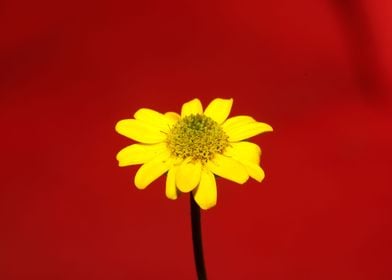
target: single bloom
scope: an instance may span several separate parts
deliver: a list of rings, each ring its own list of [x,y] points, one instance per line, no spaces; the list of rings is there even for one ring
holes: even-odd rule
[[[215,98],[204,110],[199,99],[194,99],[182,105],[181,114],[169,112],[163,114],[151,109],[144,108],[140,109],[134,114],[134,118],[121,120],[117,123],[115,128],[118,133],[140,143],[133,144],[122,149],[117,155],[119,166],[142,165],[135,174],[134,183],[138,189],[144,189],[162,175],[166,174],[166,196],[170,199],[176,199],[180,193],[193,192],[195,200],[202,209],[208,209],[216,205],[217,199],[217,189],[215,175],[240,184],[245,183],[250,177],[261,182],[265,176],[260,164],[261,150],[258,145],[245,140],[261,133],[272,131],[272,127],[266,123],[258,122],[250,116],[241,115],[228,118],[234,99],[227,99]]]

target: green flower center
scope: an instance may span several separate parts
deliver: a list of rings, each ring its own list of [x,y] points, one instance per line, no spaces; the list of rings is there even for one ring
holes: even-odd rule
[[[220,125],[209,117],[199,114],[187,116],[179,120],[171,129],[167,137],[167,144],[172,156],[183,159],[190,158],[195,161],[199,160],[203,163],[205,163],[213,158],[216,154],[223,154],[223,153],[229,144],[227,135],[220,126]]]

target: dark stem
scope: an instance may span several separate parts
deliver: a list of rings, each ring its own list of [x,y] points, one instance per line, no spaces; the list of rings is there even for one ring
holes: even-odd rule
[[[202,243],[201,223],[200,216],[200,209],[194,199],[192,194],[190,194],[191,219],[192,227],[192,238],[193,242],[194,256],[198,280],[207,280],[206,272],[204,262]]]

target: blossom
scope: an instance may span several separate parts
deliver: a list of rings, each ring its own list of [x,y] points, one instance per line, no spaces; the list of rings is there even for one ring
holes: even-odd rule
[[[134,179],[135,186],[139,189],[144,189],[160,176],[166,174],[166,196],[170,199],[176,199],[180,193],[193,192],[194,199],[202,209],[208,209],[216,205],[217,199],[217,189],[215,175],[240,184],[244,183],[251,177],[260,183],[264,178],[264,173],[259,164],[260,160],[261,150],[258,145],[245,140],[261,133],[273,130],[271,126],[265,123],[259,122],[247,115],[241,115],[228,118],[234,99],[215,98],[204,110],[199,99],[196,98],[183,104],[180,114],[173,112],[168,112],[163,114],[151,109],[141,108],[134,114],[134,118],[121,120],[117,123],[115,128],[118,133],[135,141],[140,142],[123,148],[117,155],[119,166],[142,165],[138,170]]]

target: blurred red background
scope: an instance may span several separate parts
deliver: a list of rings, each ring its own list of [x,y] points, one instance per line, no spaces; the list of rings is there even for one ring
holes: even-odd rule
[[[115,154],[131,142],[114,132],[117,120],[130,117],[139,107],[149,107],[160,111],[179,110],[182,103],[197,96],[206,104],[215,97],[234,98],[233,114],[248,114],[273,126],[274,132],[253,138],[263,149],[262,164],[267,176],[262,184],[252,181],[242,186],[219,180],[217,207],[203,213],[204,250],[209,279],[373,279],[392,279],[392,192],[391,187],[392,147],[391,80],[392,74],[392,4],[389,0],[253,1],[33,1],[3,0],[0,5],[0,122],[1,126],[0,243],[0,278],[5,280],[22,279],[195,279],[187,194],[174,202],[164,197],[164,179],[159,179],[144,191],[139,191],[132,185],[136,167],[118,168]]]

